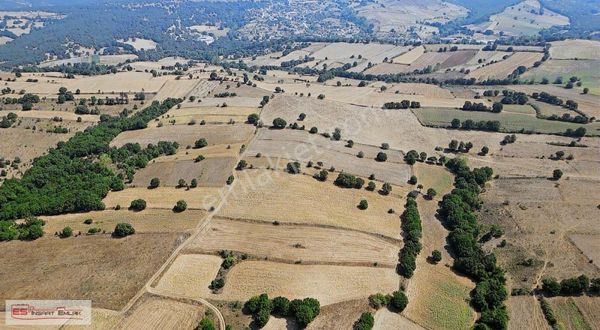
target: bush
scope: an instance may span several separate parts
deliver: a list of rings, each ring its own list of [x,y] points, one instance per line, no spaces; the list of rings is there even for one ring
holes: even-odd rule
[[[386,150],[388,150],[390,147],[388,143],[383,143],[382,142],[381,149]]]
[[[202,155],[199,155],[195,158],[195,162],[199,162],[205,159],[206,158]]]
[[[113,236],[116,237],[120,238],[125,237],[131,235],[135,233],[135,230],[131,224],[127,223],[118,223],[115,228],[113,232]]]
[[[426,194],[428,199],[430,199],[430,200],[434,198],[437,194],[436,190],[432,188],[430,188],[427,190],[427,194]]]
[[[353,330],[369,330],[373,328],[374,324],[374,318],[372,314],[368,312],[363,312],[360,317],[353,325]]]
[[[442,255],[440,251],[438,250],[434,250],[433,252],[432,250],[432,254],[429,259],[435,263],[439,263],[442,259]]]
[[[319,172],[314,174],[313,177],[318,180],[323,182],[327,180],[328,176],[328,171],[326,170],[322,170]]]
[[[310,134],[314,134],[318,133],[318,129],[315,127],[311,127],[311,129],[309,131]]]
[[[160,179],[156,177],[154,178],[152,178],[148,187],[148,188],[153,189],[154,189],[160,186]]]
[[[373,181],[369,181],[369,183],[367,185],[366,190],[373,191],[376,189],[376,185]]]
[[[401,312],[405,309],[408,304],[408,299],[404,292],[400,291],[394,291],[392,294],[390,301],[390,307],[394,309],[399,312]]]
[[[197,181],[197,179],[195,178],[191,180],[190,185],[189,187],[192,188],[196,188],[198,184]]]
[[[247,162],[244,160],[240,160],[237,165],[236,168],[238,170],[242,170],[246,168],[247,166]]]
[[[387,154],[383,152],[379,152],[376,157],[376,161],[381,162],[385,162],[387,159]]]
[[[138,212],[144,210],[146,207],[146,201],[142,199],[137,199],[132,201],[129,208],[130,210]]]
[[[91,219],[85,219],[83,223],[87,225],[89,225],[93,223],[93,220]]]
[[[408,183],[412,185],[416,185],[418,181],[416,176],[412,175],[409,180]]]
[[[384,195],[390,195],[388,194],[392,191],[392,187],[391,184],[388,183],[384,183],[380,192]]]
[[[73,231],[71,227],[67,226],[68,227],[64,227],[60,234],[60,237],[63,238],[71,237],[73,235]]]
[[[251,113],[253,114],[248,115],[247,120],[248,123],[253,124],[257,124],[259,121],[259,115],[255,113]]]
[[[359,151],[357,155],[358,158],[364,158],[364,153],[363,151]]]
[[[208,144],[207,140],[204,138],[198,139],[200,140],[195,141],[194,146],[195,149],[199,149],[207,146]]]
[[[558,180],[563,176],[563,172],[559,169],[555,169],[552,176],[554,180]]]
[[[178,200],[173,208],[173,212],[179,213],[185,211],[187,208],[187,203],[183,200]]]
[[[392,297],[389,295],[385,295],[381,293],[379,293],[369,296],[369,305],[375,309],[379,309],[383,307],[388,305],[390,302]]]
[[[230,175],[227,180],[226,183],[227,185],[231,185],[234,181],[235,177],[232,175]]]
[[[368,207],[368,201],[364,199],[363,199],[359,202],[358,207],[361,210],[366,210]]]
[[[277,129],[281,129],[285,128],[287,124],[285,120],[281,118],[277,117],[279,118],[275,118],[272,123],[273,124],[273,128]]]

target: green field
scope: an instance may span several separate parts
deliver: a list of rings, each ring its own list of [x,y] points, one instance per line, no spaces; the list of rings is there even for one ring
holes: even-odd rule
[[[551,302],[555,315],[557,319],[559,328],[564,329],[592,330],[591,326],[590,326],[573,300],[573,298],[557,298],[551,300]]]
[[[456,118],[462,122],[469,119],[476,121],[491,121],[496,120],[500,122],[502,132],[523,132],[554,134],[564,133],[566,129],[570,128],[574,130],[580,127],[585,127],[587,130],[587,135],[598,135],[600,132],[600,122],[596,122],[584,125],[558,121],[553,121],[542,119],[538,119],[534,115],[511,112],[494,113],[488,112],[463,111],[458,109],[446,108],[422,108],[418,109],[413,109],[413,112],[421,123],[426,126],[445,127],[450,127],[452,120]]]
[[[591,94],[600,95],[600,70],[597,69],[600,67],[600,60],[548,60],[538,67],[530,70],[523,74],[522,78],[526,80],[533,79],[537,82],[541,82],[543,78],[549,79],[551,84],[558,77],[562,77],[565,84],[568,82],[569,78],[575,76],[581,79],[582,83],[582,87],[575,87],[582,90],[584,86],[590,89],[589,93]]]

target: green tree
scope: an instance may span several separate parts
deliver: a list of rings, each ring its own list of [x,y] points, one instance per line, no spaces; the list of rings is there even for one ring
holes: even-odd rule
[[[198,139],[200,140],[195,141],[194,148],[197,149],[203,148],[207,146],[208,144],[207,140],[204,138]]]
[[[195,162],[199,162],[205,159],[206,158],[202,155],[199,155],[195,158]]]
[[[428,189],[426,194],[428,199],[430,199],[430,200],[434,198],[437,194],[436,190],[432,188],[430,188]]]
[[[387,159],[387,154],[383,152],[379,152],[376,157],[376,161],[381,162],[385,162]]]
[[[290,300],[284,297],[277,297],[272,300],[273,305],[273,309],[272,313],[279,316],[284,317],[289,315],[290,311]]]
[[[235,177],[232,175],[230,175],[227,180],[226,183],[227,185],[231,185],[234,181]]]
[[[214,321],[206,317],[204,317],[200,322],[196,330],[215,330],[215,326]]]
[[[359,202],[358,207],[361,210],[366,210],[368,207],[368,201],[364,199],[363,199]]]
[[[71,237],[73,235],[73,231],[71,227],[67,226],[68,227],[64,227],[60,234],[60,237],[63,238]]]
[[[438,250],[434,250],[433,252],[432,250],[432,254],[429,259],[435,263],[436,263],[440,262],[442,259],[442,255],[440,251]]]
[[[416,185],[418,181],[416,176],[412,175],[409,180],[408,183],[412,185]]]
[[[559,180],[563,176],[563,172],[559,169],[555,169],[552,176],[554,180]]]
[[[180,188],[187,187],[187,185],[186,181],[182,178],[178,180],[178,184],[177,187]]]
[[[125,237],[131,235],[135,233],[135,230],[131,224],[127,223],[118,223],[115,228],[113,232],[113,236],[119,238]]]
[[[138,212],[144,210],[146,207],[146,201],[142,199],[136,199],[131,202],[129,209],[133,211],[137,211]]]
[[[151,179],[149,186],[150,189],[154,189],[160,186],[160,179],[156,177]]]
[[[274,128],[277,129],[281,129],[285,128],[287,124],[285,120],[281,118],[277,117],[279,118],[275,118],[272,123]]]
[[[461,123],[459,119],[455,118],[451,121],[451,126],[452,128],[457,129],[461,127]]]
[[[353,330],[369,330],[373,328],[374,324],[374,319],[373,315],[369,312],[363,312],[360,317],[353,325]]]
[[[242,170],[246,168],[247,166],[247,162],[243,159],[239,161],[236,167],[237,170]]]
[[[187,203],[183,200],[178,200],[173,208],[173,212],[179,213],[185,211],[187,208]]]
[[[197,181],[197,179],[195,178],[191,180],[190,184],[190,188],[196,188],[198,184]]]
[[[260,119],[258,114],[254,113],[248,115],[247,120],[248,123],[253,124],[258,124],[258,123]]]
[[[386,182],[387,183],[384,183],[382,187],[381,192],[384,195],[389,195],[389,194],[392,190],[392,185]]]
[[[395,291],[392,293],[392,297],[390,301],[390,307],[394,308],[396,311],[401,312],[405,309],[408,304],[408,299],[404,292],[400,291]]]

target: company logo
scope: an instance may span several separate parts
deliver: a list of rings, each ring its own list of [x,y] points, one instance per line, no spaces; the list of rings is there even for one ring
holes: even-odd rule
[[[61,325],[65,324],[74,325],[91,325],[91,300],[6,300],[6,325]]]

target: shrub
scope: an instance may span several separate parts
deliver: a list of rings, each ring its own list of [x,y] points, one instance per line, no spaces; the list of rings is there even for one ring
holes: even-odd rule
[[[227,185],[231,185],[234,181],[234,179],[235,179],[233,175],[230,175],[227,180],[226,183]]]
[[[370,191],[374,191],[376,188],[376,184],[372,181],[370,181],[367,185],[366,189]]]
[[[118,223],[115,228],[113,232],[113,236],[116,237],[120,238],[125,237],[131,235],[135,233],[135,230],[131,224],[127,223]]]
[[[384,183],[380,191],[383,195],[390,195],[388,194],[392,191],[392,187],[391,184],[387,183]]]
[[[286,168],[289,174],[299,174],[300,172],[301,164],[298,162],[289,162],[288,164],[287,162]]]
[[[563,172],[559,169],[555,169],[552,176],[554,180],[558,180],[563,176]]]
[[[432,188],[430,188],[428,189],[426,194],[428,199],[430,199],[430,200],[434,198],[437,194],[436,190]]]
[[[412,175],[409,180],[408,183],[414,185],[416,185],[418,181],[416,176]]]
[[[200,330],[215,330],[215,326],[214,322],[210,319],[206,317],[204,317],[200,322],[197,328],[195,329]]]
[[[364,153],[363,151],[359,151],[357,155],[358,158],[364,158]]]
[[[247,120],[248,123],[253,124],[257,124],[259,121],[259,115],[255,113],[251,113],[253,114],[248,115]]]
[[[142,199],[137,199],[132,201],[129,208],[130,210],[138,212],[144,210],[146,207],[146,201]]]
[[[180,179],[179,178],[177,187],[180,188],[187,187],[187,184],[185,180],[184,179]]]
[[[238,170],[242,170],[246,168],[247,166],[247,162],[244,160],[240,160],[237,165],[236,168]]]
[[[187,203],[183,200],[178,200],[173,208],[173,212],[179,213],[185,211],[187,208]]]
[[[313,177],[318,180],[323,182],[327,180],[328,175],[328,171],[326,170],[322,170],[319,172],[314,174]]]
[[[160,179],[156,177],[154,178],[152,178],[148,187],[149,189],[153,189],[159,187],[160,185]]]
[[[208,144],[207,140],[204,138],[198,139],[200,140],[195,141],[194,146],[195,149],[198,149],[206,147]]]
[[[73,231],[71,227],[67,226],[68,227],[64,227],[60,234],[60,237],[63,238],[71,237],[73,235]]]
[[[363,199],[359,202],[358,207],[361,210],[366,210],[368,207],[368,201],[364,199]]]
[[[381,148],[381,149],[386,150],[388,150],[390,146],[389,145],[388,143],[382,143]]]
[[[379,309],[389,304],[391,300],[391,296],[389,295],[385,295],[381,293],[379,293],[369,296],[369,305],[375,309]]]
[[[408,303],[408,299],[404,292],[400,291],[394,291],[392,294],[390,301],[390,307],[394,309],[399,312],[402,312],[406,307]]]
[[[438,250],[434,250],[433,252],[432,250],[432,254],[429,259],[435,263],[439,263],[442,259],[442,255],[440,251]]]
[[[93,220],[91,219],[87,219],[82,223],[89,225],[93,223]]]
[[[272,123],[274,128],[278,129],[282,129],[286,127],[287,124],[285,120],[281,118],[277,117],[279,118],[275,118]]]
[[[190,184],[190,188],[196,188],[198,183],[197,184],[197,179],[195,178],[191,180]]]
[[[369,330],[373,328],[374,324],[374,319],[373,315],[369,312],[363,312],[360,317],[353,325],[353,330]]]
[[[199,155],[195,158],[195,162],[199,162],[205,159],[206,158],[202,155]]]
[[[483,146],[480,152],[480,155],[484,156],[488,154],[489,150],[490,149],[486,146]]]
[[[318,133],[318,129],[315,127],[311,127],[311,129],[309,131],[310,134],[314,134]]]

